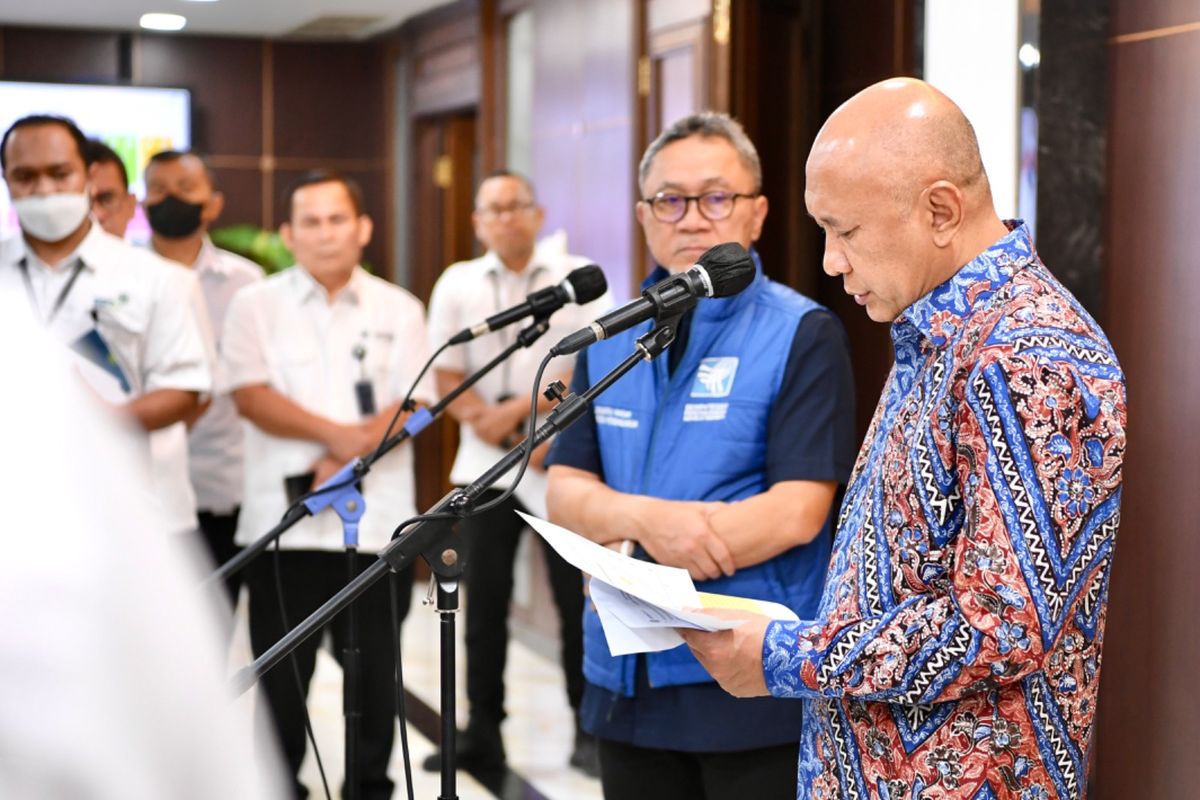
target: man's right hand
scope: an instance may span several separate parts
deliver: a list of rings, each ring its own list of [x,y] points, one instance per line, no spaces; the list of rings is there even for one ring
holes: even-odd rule
[[[345,464],[355,458],[364,456],[372,452],[378,444],[377,440],[371,433],[366,425],[360,424],[333,424],[324,441],[330,455],[341,464]]]
[[[517,429],[528,412],[528,401],[517,396],[494,405],[482,405],[472,411],[470,415],[464,417],[463,421],[470,425],[478,437],[490,445],[498,446]]]
[[[714,531],[709,521],[709,515],[724,504],[714,503],[669,501],[643,497],[645,503],[638,515],[639,541],[647,552],[657,563],[686,569],[694,580],[711,579],[733,574],[735,570],[733,556],[725,544]]]

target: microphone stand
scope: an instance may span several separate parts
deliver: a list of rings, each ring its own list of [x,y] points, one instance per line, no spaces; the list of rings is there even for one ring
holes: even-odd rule
[[[319,490],[289,510],[274,528],[220,567],[205,580],[206,586],[219,583],[245,566],[285,532],[307,516],[331,507],[342,520],[348,582],[352,582],[358,573],[358,524],[365,511],[365,501],[357,486],[373,464],[404,441],[418,433],[439,417],[452,402],[520,348],[528,348],[549,329],[549,314],[539,316],[516,336],[514,341],[492,360],[469,377],[433,407],[416,411],[400,431],[390,437],[374,452],[365,459],[354,459],[325,482]],[[360,684],[361,673],[357,606],[351,604],[347,610],[345,643],[343,649],[343,711],[345,722],[344,760],[345,764],[344,789],[346,800],[357,800],[359,793],[358,759],[362,711]]]
[[[543,316],[521,331],[513,342],[501,353],[466,379],[434,406],[416,410],[400,430],[364,459],[352,459],[301,503],[289,508],[279,523],[269,531],[219,567],[205,579],[204,586],[218,584],[242,569],[285,532],[307,516],[314,515],[328,507],[344,508],[346,500],[339,491],[327,488],[338,486],[351,487],[370,471],[371,466],[390,451],[425,428],[438,418],[451,403],[519,349],[531,346],[549,327],[549,316]]]
[[[428,562],[437,583],[437,607],[440,617],[442,754],[440,800],[457,800],[455,766],[456,755],[455,638],[455,616],[458,610],[458,584],[465,567],[464,548],[452,530],[459,520],[470,515],[479,496],[525,459],[527,453],[580,419],[594,399],[641,362],[654,360],[674,341],[680,316],[676,315],[662,322],[638,339],[635,351],[581,395],[564,394],[565,387],[557,380],[545,391],[546,396],[559,402],[540,427],[467,487],[452,490],[420,519],[381,550],[377,560],[248,666],[236,673],[230,683],[235,695],[241,695],[266,673],[387,573],[406,570],[418,556]]]

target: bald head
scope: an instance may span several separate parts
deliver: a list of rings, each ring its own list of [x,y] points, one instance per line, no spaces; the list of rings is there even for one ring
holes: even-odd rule
[[[867,88],[836,109],[819,132],[807,162],[805,200],[810,214],[827,234],[823,267],[828,274],[842,276],[845,290],[877,321],[890,321],[1008,232],[994,210],[974,131],[960,109],[945,95],[922,81],[898,77]]]
[[[974,129],[959,107],[941,92],[923,81],[906,78],[895,78],[870,86],[847,101],[832,114],[818,134],[810,155],[810,167],[834,167],[855,177],[870,179],[897,201],[912,201],[924,186],[937,181],[948,181],[971,199],[991,198]]]

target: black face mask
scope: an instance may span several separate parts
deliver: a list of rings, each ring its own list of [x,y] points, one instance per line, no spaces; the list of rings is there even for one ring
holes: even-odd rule
[[[146,207],[147,218],[152,231],[165,238],[183,238],[191,235],[200,227],[203,204],[188,203],[172,195],[169,195],[158,203]]]

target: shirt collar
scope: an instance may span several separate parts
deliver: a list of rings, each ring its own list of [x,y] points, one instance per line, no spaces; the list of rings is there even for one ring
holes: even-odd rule
[[[69,254],[55,269],[73,264],[78,261],[82,263],[85,270],[93,273],[98,266],[104,263],[103,251],[106,245],[106,239],[116,239],[104,231],[96,220],[92,217],[90,229],[73,253]],[[44,263],[32,250],[23,236],[19,235],[15,238],[19,246],[15,249],[17,264],[23,261],[27,264]]]
[[[229,274],[229,268],[217,248],[212,242],[208,235],[204,235],[201,249],[195,264],[197,275],[208,274],[224,278]]]
[[[535,248],[531,261],[521,273],[514,273],[506,268],[496,253],[490,250],[485,253],[484,260],[485,273],[494,275],[498,277],[511,276],[528,279],[539,271],[543,271],[549,268],[539,254],[538,249]]]
[[[297,264],[292,270],[292,279],[298,300],[303,303],[313,299],[318,299],[323,302],[327,302],[328,296],[323,286],[317,282],[305,268]],[[348,302],[356,305],[360,303],[362,299],[366,277],[365,272],[361,266],[355,266],[349,281],[338,294],[335,302]]]
[[[910,305],[892,324],[892,337],[899,353],[903,342],[910,342],[918,337],[926,339],[936,347],[943,347],[962,330],[964,322],[1016,274],[1036,258],[1034,246],[1027,227],[1022,220],[1006,220],[1010,232],[961,268],[950,278]]]

